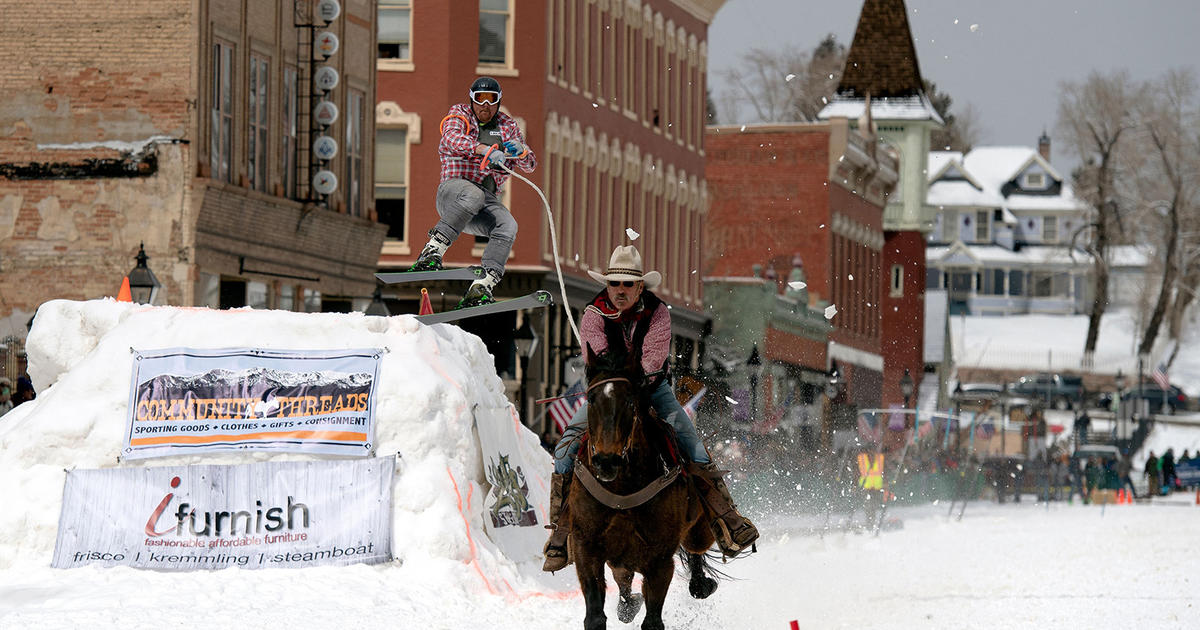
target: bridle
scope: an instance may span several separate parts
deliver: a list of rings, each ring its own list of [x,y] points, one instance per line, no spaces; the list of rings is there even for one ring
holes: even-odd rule
[[[632,425],[627,436],[624,444],[618,455],[628,463],[628,454],[632,446],[633,441],[641,422],[640,414],[635,411]],[[623,377],[614,377],[612,378],[603,379],[589,385],[585,393],[589,395],[592,390],[604,384],[616,382],[623,382],[632,385],[634,384],[629,378]],[[595,456],[595,440],[589,440],[589,456]]]

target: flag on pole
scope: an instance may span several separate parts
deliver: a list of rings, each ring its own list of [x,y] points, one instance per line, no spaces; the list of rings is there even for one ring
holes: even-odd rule
[[[574,413],[586,400],[585,392],[582,380],[578,380],[566,390],[562,396],[551,403],[548,410],[558,432],[562,433],[566,428]]]
[[[1157,364],[1152,373],[1152,377],[1162,390],[1169,390],[1169,380],[1167,370],[1168,370],[1167,365],[1164,359]]]
[[[707,387],[703,386],[694,396],[693,395],[683,407],[684,410],[690,418],[694,420],[696,416],[698,404],[707,391]]]

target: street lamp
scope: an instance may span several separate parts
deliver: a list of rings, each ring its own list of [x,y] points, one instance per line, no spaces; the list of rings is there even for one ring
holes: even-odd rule
[[[1112,410],[1114,414],[1114,418],[1122,425],[1122,432],[1127,439],[1128,437],[1128,425],[1126,420],[1121,413],[1121,400],[1125,384],[1125,376],[1119,367],[1114,380],[1116,391],[1113,400]]]
[[[752,427],[755,423],[757,418],[757,394],[759,375],[762,365],[756,343],[746,363],[748,367],[751,399],[751,410],[750,417]]]
[[[377,285],[374,291],[371,301],[365,311],[365,315],[370,316],[379,316],[386,317],[390,316],[390,312],[386,304],[383,300],[381,292],[381,286]]]
[[[523,323],[514,333],[513,339],[520,361],[521,374],[519,394],[520,408],[523,416],[526,411],[526,376],[530,359],[537,347],[539,337],[530,325],[528,316],[523,316]]]
[[[144,250],[144,243],[140,243],[135,266],[128,275],[131,297],[134,302],[144,304],[153,304],[159,290],[162,286],[153,273],[147,266],[148,257]]]
[[[906,368],[899,382],[901,392],[904,399],[904,405],[905,409],[908,409],[910,404],[910,400],[914,392],[914,381],[910,374],[909,369]]]
[[[832,453],[832,426],[833,402],[840,392],[842,385],[839,373],[836,366],[832,366],[823,388],[823,392],[825,396],[822,433],[822,447]]]

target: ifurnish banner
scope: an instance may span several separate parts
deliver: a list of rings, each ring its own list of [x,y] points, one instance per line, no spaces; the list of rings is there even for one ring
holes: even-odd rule
[[[266,450],[368,456],[373,452],[375,394],[382,349],[280,351],[242,348],[211,350],[175,348],[134,353],[128,420],[122,457],[129,459],[223,450]]]
[[[264,462],[232,466],[210,465],[74,470],[67,473],[53,563],[55,568],[71,568],[90,564],[168,570],[318,566],[391,561],[392,493],[395,457],[352,460],[297,462]]]

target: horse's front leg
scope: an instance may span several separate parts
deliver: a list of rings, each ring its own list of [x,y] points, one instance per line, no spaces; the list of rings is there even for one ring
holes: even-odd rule
[[[619,591],[619,600],[617,608],[619,621],[626,623],[631,623],[642,607],[643,599],[642,594],[634,594],[631,589],[633,577],[633,571],[629,569],[611,566],[614,578],[617,583]]]
[[[606,616],[604,612],[604,607],[606,583],[604,573],[605,562],[595,556],[593,552],[584,553],[576,555],[575,564],[580,587],[584,597],[586,609],[584,623],[585,630],[604,630],[606,626]]]
[[[641,626],[642,630],[664,630],[662,611],[667,593],[674,574],[674,560],[672,554],[667,554],[649,562],[643,572],[643,592],[645,600],[646,610],[645,616]]]

